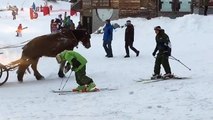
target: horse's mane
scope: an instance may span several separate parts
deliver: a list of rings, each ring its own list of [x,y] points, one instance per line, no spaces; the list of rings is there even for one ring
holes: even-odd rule
[[[77,39],[79,40],[80,39],[83,37],[83,34],[84,36],[87,31],[84,29],[79,29],[77,30],[72,30],[72,31],[76,38]]]

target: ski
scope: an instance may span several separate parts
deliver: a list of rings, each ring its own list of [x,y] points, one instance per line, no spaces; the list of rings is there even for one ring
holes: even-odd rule
[[[179,80],[192,79],[189,77],[178,77],[176,76],[172,78],[167,78],[163,79],[165,78],[151,79],[145,79],[141,78],[138,80],[135,81],[137,82],[149,83],[162,81],[171,80]]]
[[[115,88],[96,88],[92,91],[83,92],[68,90],[53,90],[50,92],[55,93],[61,94],[74,93],[89,93],[94,92],[105,91],[109,91],[118,90]]]

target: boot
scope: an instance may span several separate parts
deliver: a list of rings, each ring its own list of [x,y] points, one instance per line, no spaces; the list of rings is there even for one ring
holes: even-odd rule
[[[137,51],[136,53],[136,57],[138,57],[140,52],[141,51]]]
[[[94,84],[96,83],[92,82],[87,86],[86,91],[90,92],[94,90],[95,90],[96,85]]]
[[[167,73],[163,75],[162,78],[165,79],[169,79],[174,77],[174,75],[170,73]]]
[[[80,86],[78,86],[78,87],[72,90],[72,91],[77,92],[85,92],[86,90],[86,86],[84,85]]]
[[[152,74],[154,75],[150,78],[153,79],[159,79],[163,77],[159,74]]]
[[[129,58],[131,56],[127,55],[125,56],[123,57],[125,58]]]

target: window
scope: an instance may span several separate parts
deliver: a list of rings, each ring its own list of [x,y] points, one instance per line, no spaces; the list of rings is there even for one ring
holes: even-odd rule
[[[172,5],[170,0],[160,0],[160,3],[158,4],[161,4],[161,8],[160,11],[165,12],[171,12],[172,10]]]
[[[179,11],[182,12],[191,12],[191,0],[181,0],[180,8]]]

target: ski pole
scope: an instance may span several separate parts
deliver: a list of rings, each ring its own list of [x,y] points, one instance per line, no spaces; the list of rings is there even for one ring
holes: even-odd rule
[[[61,81],[60,85],[58,90],[60,90],[63,82],[64,81],[64,77]]]
[[[68,77],[61,90],[62,91],[66,85],[72,73],[72,71],[71,71]]]
[[[191,71],[191,69],[184,64],[179,60],[176,58],[172,56],[169,56],[173,58],[172,59],[177,61],[187,68],[187,69]]]
[[[62,62],[62,64],[60,64],[60,70],[63,71],[61,68],[63,68],[64,70],[65,64],[67,62]],[[64,78],[62,78],[60,85],[58,90],[60,90],[62,86],[62,84],[64,80]]]

